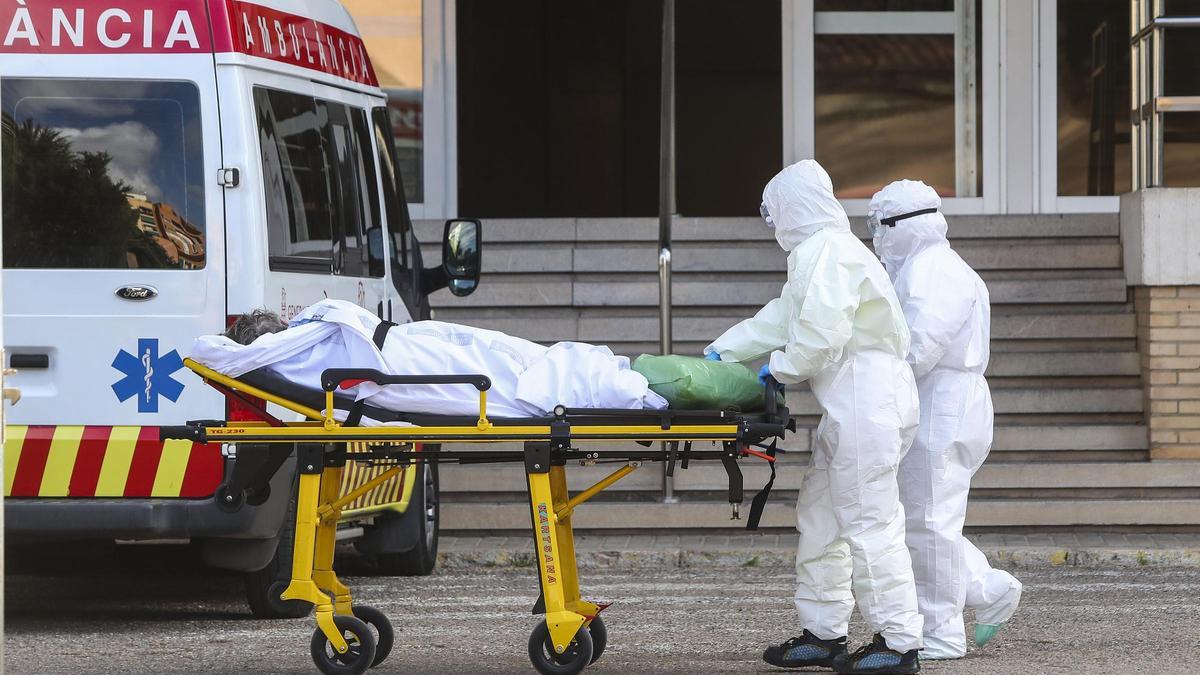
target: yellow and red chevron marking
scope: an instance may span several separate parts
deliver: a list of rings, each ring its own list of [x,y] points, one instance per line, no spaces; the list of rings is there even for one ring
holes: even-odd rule
[[[398,503],[402,500],[407,468],[399,474],[342,509],[349,511],[382,507]],[[342,476],[341,494],[346,494],[395,466],[389,465],[379,465],[373,466],[363,462],[348,461]],[[349,459],[353,459],[353,454],[358,448],[352,443]]]
[[[219,445],[195,444],[189,441],[159,441],[159,427],[116,426],[78,426],[33,425],[7,427],[4,446],[5,492],[6,497],[52,497],[199,498],[211,496],[222,479],[223,463]]]

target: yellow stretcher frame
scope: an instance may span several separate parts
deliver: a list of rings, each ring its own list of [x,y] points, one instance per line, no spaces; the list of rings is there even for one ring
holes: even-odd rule
[[[518,440],[524,442],[529,501],[548,639],[547,645],[560,655],[576,644],[578,634],[598,617],[604,606],[581,597],[571,518],[575,509],[638,468],[642,462],[634,458],[573,498],[568,492],[565,462],[551,460],[551,447],[562,450],[562,430],[542,423],[499,426],[486,417],[486,389],[480,389],[478,419],[471,425],[346,427],[335,418],[334,387],[326,386],[324,410],[317,410],[217,372],[187,358],[184,365],[215,387],[256,397],[305,416],[308,421],[270,425],[260,422],[212,424],[189,428],[206,442],[270,444],[281,443],[296,444],[300,471],[290,583],[280,597],[285,600],[300,600],[314,604],[317,629],[339,655],[351,649],[334,617],[355,614],[351,591],[332,571],[337,524],[345,506],[403,472],[401,465],[388,470],[346,495],[338,495],[345,461],[356,461],[355,454],[345,453],[341,461],[328,461],[332,449],[365,442],[492,443]],[[749,427],[740,417],[730,414],[727,423],[715,424],[628,423],[571,425],[568,440],[624,443],[713,441],[723,443],[722,459],[730,463],[743,449]],[[406,453],[416,456],[410,444],[407,450],[389,451],[389,457],[403,461]],[[741,501],[740,476],[738,472],[737,503]],[[588,659],[573,672],[580,672],[592,659]]]

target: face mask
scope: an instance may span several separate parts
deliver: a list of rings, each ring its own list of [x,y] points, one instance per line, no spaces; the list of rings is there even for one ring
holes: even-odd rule
[[[895,227],[896,222],[906,219],[921,215],[929,214],[938,212],[938,208],[928,208],[880,219],[877,212],[868,213],[867,222],[872,238],[878,241],[886,230],[883,228]]]
[[[760,203],[760,214],[763,219],[769,227],[773,229],[775,225],[772,217],[770,214],[765,202]]]

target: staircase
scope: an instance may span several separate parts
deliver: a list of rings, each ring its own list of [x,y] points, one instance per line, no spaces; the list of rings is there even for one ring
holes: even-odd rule
[[[969,527],[1183,526],[1200,524],[1200,462],[1149,462],[1133,308],[1122,273],[1117,214],[1052,216],[961,216],[949,218],[953,246],[988,282],[993,304],[991,383],[998,422],[993,452],[973,483]],[[433,298],[436,318],[494,329],[545,342],[573,340],[604,344],[627,356],[658,351],[656,220],[650,219],[540,219],[485,222],[484,282],[472,297],[454,298],[444,291]],[[721,332],[779,294],[787,258],[758,218],[680,219],[674,225],[674,352],[694,355]],[[660,502],[661,467],[647,464],[576,513],[576,527],[609,530],[736,528],[724,499],[725,475],[718,464],[697,464],[675,474],[676,504]],[[529,526],[521,466],[446,466],[442,469],[442,529],[457,532],[520,531]],[[819,410],[810,392],[801,388],[787,395],[801,430],[790,436],[763,527],[792,528],[794,500]],[[572,467],[568,473],[573,491],[587,487],[614,467]],[[767,468],[744,460],[748,494],[766,481]],[[422,222],[417,224],[422,240],[437,245],[441,223]],[[862,222],[855,222],[855,232],[866,235]]]

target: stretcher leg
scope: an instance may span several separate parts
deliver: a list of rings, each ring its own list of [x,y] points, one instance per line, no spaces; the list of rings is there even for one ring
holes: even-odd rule
[[[543,473],[532,473],[528,476],[531,505],[538,556],[540,580],[545,606],[545,620],[553,646],[560,653],[565,650],[586,620],[585,616],[574,610],[579,600],[578,582],[572,560],[569,569],[564,567],[564,553],[573,554],[573,545],[568,542],[564,550],[564,533],[569,540],[571,532],[569,525],[564,529],[555,514],[557,505],[555,483],[564,488],[563,467],[554,467]],[[557,474],[558,480],[551,478]]]
[[[292,559],[292,576],[288,587],[281,595],[282,600],[300,600],[314,604],[317,625],[337,653],[345,653],[349,647],[333,619],[333,605],[329,596],[321,592],[313,578],[318,528],[320,521],[318,513],[322,492],[323,448],[318,444],[315,448],[300,444],[297,451],[300,467],[299,483],[297,496],[296,523]]]
[[[596,604],[583,600],[581,596],[574,543],[571,510],[563,508],[568,504],[570,497],[567,487],[566,471],[564,466],[556,466],[551,469],[549,476],[554,508],[555,513],[567,512],[565,516],[556,516],[554,520],[560,556],[560,569],[563,580],[563,597],[565,609],[581,615],[585,618],[585,625],[598,614],[599,608]]]
[[[353,615],[351,592],[337,577],[333,569],[333,564],[336,545],[336,531],[341,509],[334,509],[324,513],[317,528],[314,559],[313,580],[317,587],[332,597],[334,614]],[[320,507],[326,507],[339,499],[344,470],[344,465],[325,468],[322,479]]]

